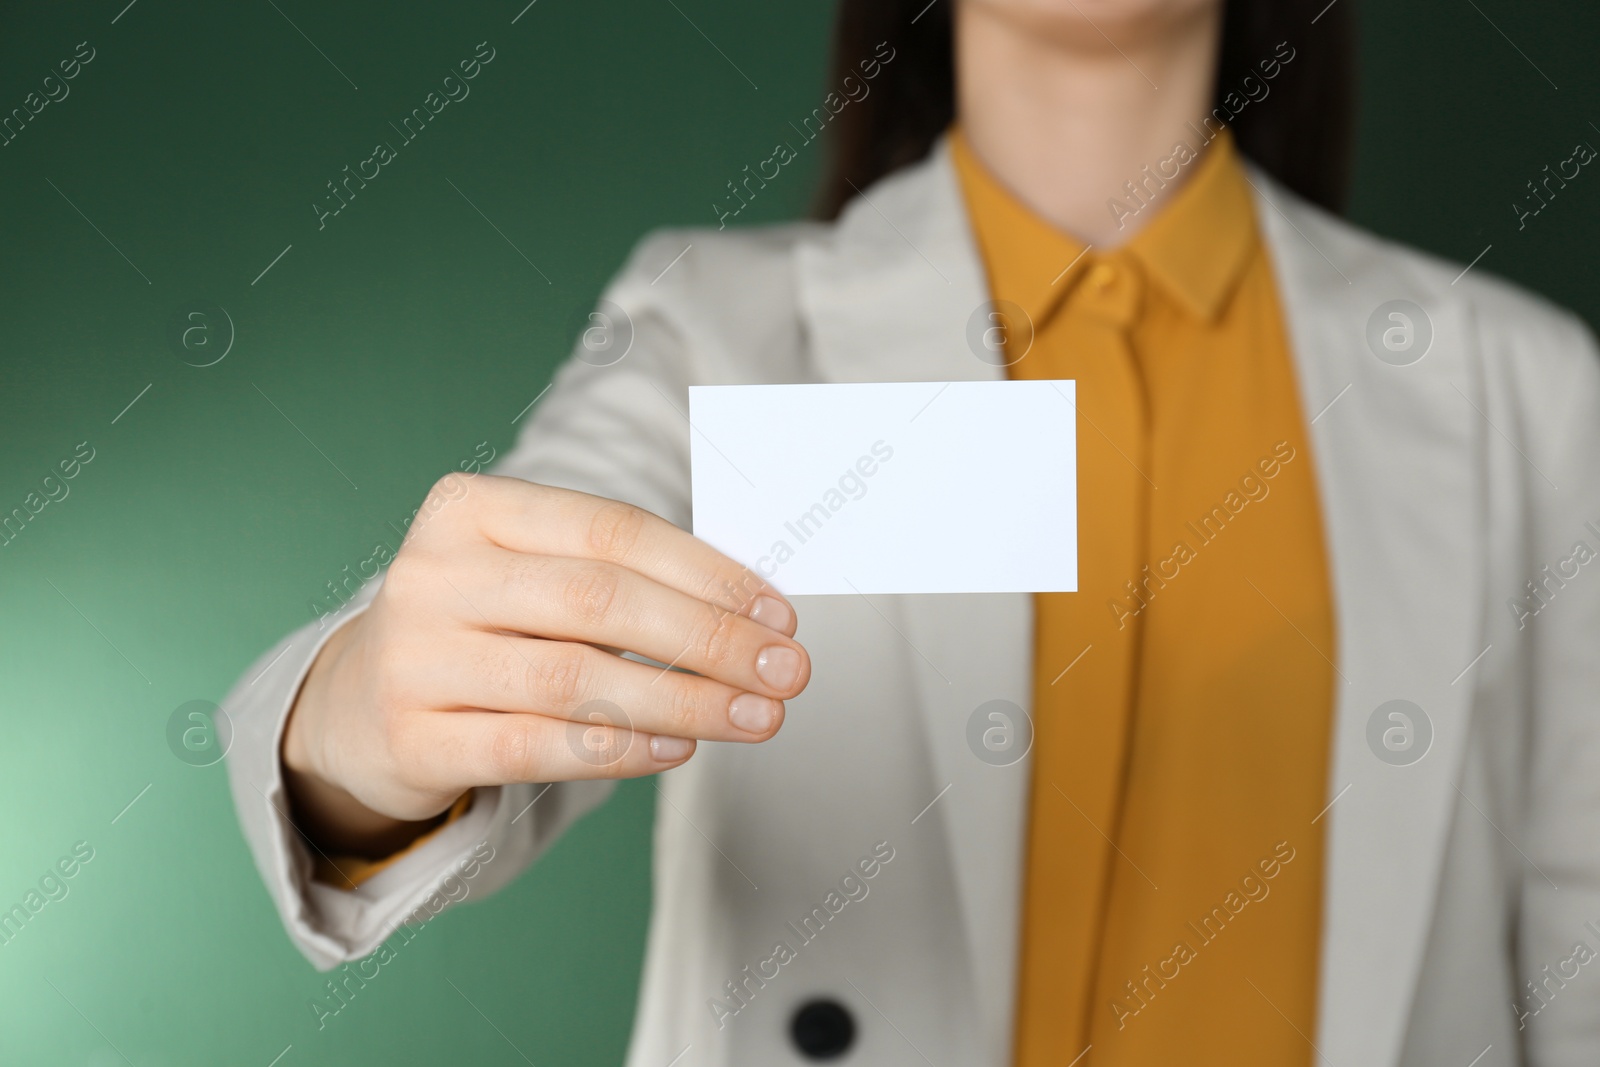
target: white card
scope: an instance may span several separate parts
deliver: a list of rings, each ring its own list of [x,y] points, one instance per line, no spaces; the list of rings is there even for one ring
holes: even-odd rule
[[[756,571],[786,595],[1076,591],[1077,587],[1075,381],[1011,381],[711,386],[689,387],[694,535]]]

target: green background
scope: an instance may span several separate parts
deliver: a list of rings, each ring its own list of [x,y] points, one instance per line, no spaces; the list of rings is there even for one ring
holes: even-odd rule
[[[285,939],[236,828],[223,767],[191,768],[168,751],[166,721],[187,700],[218,699],[258,652],[309,618],[308,600],[410,513],[430,482],[487,442],[503,452],[574,335],[573,323],[642,232],[657,225],[710,224],[725,185],[821,101],[830,6],[786,0],[539,0],[512,24],[526,0],[423,6],[283,0],[234,4],[97,2],[2,8],[0,111],[10,111],[85,39],[98,55],[0,156],[0,513],[11,509],[85,439],[97,456],[0,556],[0,811],[0,911],[18,902],[78,840],[96,856],[0,953],[0,1063],[180,1065],[283,1063],[619,1063],[628,1037],[646,922],[652,789],[636,781],[502,895],[434,920],[322,1031],[307,1004],[323,983]],[[1600,175],[1586,171],[1520,233],[1511,206],[1526,182],[1600,134],[1595,53],[1600,11],[1588,4],[1397,0],[1363,10],[1362,127],[1353,218],[1370,228],[1463,262],[1492,245],[1476,269],[1505,274],[1597,320],[1592,251],[1600,231]],[[322,231],[309,205],[485,39],[498,53],[470,87]],[[181,363],[164,338],[169,315],[197,297],[226,306],[237,330],[229,357],[203,370]],[[739,219],[761,223],[802,213],[820,160],[812,146]]]

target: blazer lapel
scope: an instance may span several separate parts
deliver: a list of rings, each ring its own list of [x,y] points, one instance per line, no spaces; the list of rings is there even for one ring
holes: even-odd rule
[[[1405,271],[1394,256],[1373,255],[1377,244],[1301,202],[1260,173],[1253,173],[1260,219],[1276,269],[1312,444],[1330,556],[1340,649],[1329,807],[1322,817],[1328,845],[1317,1046],[1327,1062],[1385,1067],[1398,1059],[1426,943],[1470,719],[1473,671],[1483,648],[1484,501],[1482,376],[1471,338],[1469,309],[1445,285]],[[1409,300],[1420,306],[1434,336],[1425,357],[1405,367],[1379,360],[1367,341],[1369,318],[1390,300]],[[1378,709],[1391,700],[1410,701],[1422,714],[1399,705]]]
[[[1385,1065],[1397,1061],[1425,947],[1471,709],[1472,665],[1482,651],[1483,520],[1481,374],[1471,342],[1469,310],[1446,286],[1404,273],[1367,239],[1304,205],[1257,171],[1259,219],[1275,266],[1314,452],[1338,622],[1338,674],[1329,807],[1305,833],[1326,832],[1327,861],[1317,1047],[1331,1062]],[[1030,708],[1032,612],[1027,594],[873,598],[863,607],[894,627],[895,651],[919,665],[917,700],[936,777],[951,788],[919,818],[919,828],[936,819],[955,866],[978,997],[997,1063],[1008,1057],[1029,762],[996,769],[976,759],[965,744],[966,719],[979,704],[999,697]],[[800,307],[820,381],[992,381],[1005,372],[976,358],[966,344],[968,322],[989,293],[944,144],[925,161],[875,185],[849,206],[838,224],[800,242],[796,254]],[[1381,362],[1367,346],[1367,322],[1380,303],[1407,298],[1423,308],[1434,334],[1425,357],[1407,367]],[[1407,764],[1382,744],[1383,732],[1406,724],[1374,712],[1391,700],[1410,701],[1413,739],[1431,733],[1424,756]]]
[[[917,677],[916,712],[936,779],[944,794],[907,799],[913,833],[940,833],[952,859],[973,973],[962,995],[973,999],[987,1032],[982,1043],[994,1063],[1009,1060],[1029,762],[998,768],[977,758],[967,744],[967,722],[979,705],[999,698],[1029,709],[1032,665],[1032,609],[1028,594],[861,597],[862,632],[882,634],[886,651],[910,661]],[[800,302],[820,380],[834,382],[1003,380],[1004,369],[978,359],[967,345],[968,322],[990,296],[945,144],[938,144],[928,159],[873,186],[850,204],[838,224],[801,243],[797,251]]]

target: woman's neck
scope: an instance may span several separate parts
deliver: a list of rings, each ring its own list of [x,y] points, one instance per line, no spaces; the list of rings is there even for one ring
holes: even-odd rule
[[[1129,239],[1154,213],[1117,217],[1108,205],[1142,169],[1170,156],[1177,140],[1193,141],[1188,122],[1198,123],[1211,109],[1221,22],[1221,4],[1201,5],[1157,27],[1109,27],[1115,45],[1085,20],[1069,26],[1047,24],[1015,14],[1015,5],[964,1],[956,5],[956,65],[959,122],[974,153],[1024,204],[1060,228],[1095,247],[1113,247]]]

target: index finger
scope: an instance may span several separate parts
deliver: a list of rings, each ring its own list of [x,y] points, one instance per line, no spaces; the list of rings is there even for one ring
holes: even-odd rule
[[[725,612],[741,615],[792,638],[798,619],[789,601],[755,572],[657,515],[626,503],[576,491],[537,484],[519,479],[481,474],[473,478],[481,487],[476,506],[467,511],[479,534],[498,546],[517,552],[601,560],[623,566]]]

